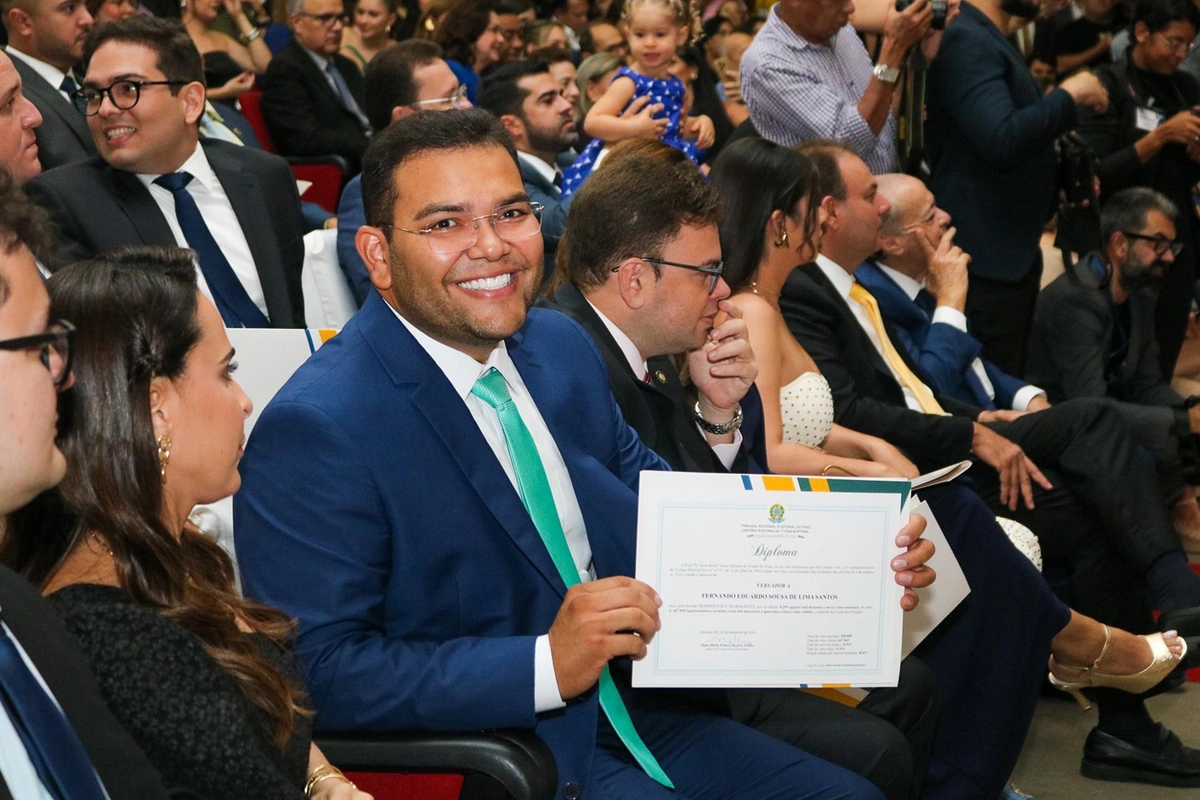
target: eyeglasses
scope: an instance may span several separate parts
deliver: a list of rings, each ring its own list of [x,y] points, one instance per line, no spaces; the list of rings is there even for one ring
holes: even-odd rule
[[[1162,38],[1173,51],[1187,55],[1193,49],[1193,41],[1178,39],[1166,36],[1160,32],[1154,32]]]
[[[151,81],[119,80],[106,87],[84,87],[74,92],[71,96],[72,102],[80,112],[88,116],[98,115],[101,105],[106,94],[115,108],[122,110],[132,109],[139,101],[142,88],[149,86],[185,86],[187,81]]]
[[[477,216],[451,216],[440,219],[421,229],[411,229],[389,224],[381,227],[423,236],[435,254],[444,255],[453,255],[466,251],[475,245],[478,239],[479,224],[481,220],[488,219],[497,236],[506,241],[512,242],[532,237],[540,231],[542,204],[534,202],[518,202],[499,207],[490,213]]]
[[[330,12],[322,14],[312,14],[304,12],[299,12],[296,16],[307,17],[318,22],[323,26],[328,28],[339,22],[344,26],[349,25],[350,21],[349,15],[339,12]]]
[[[38,348],[41,362],[49,370],[55,387],[62,388],[67,382],[71,373],[72,355],[72,344],[76,328],[71,323],[61,320],[51,324],[45,333],[0,341],[0,350],[17,351]]]
[[[701,266],[669,261],[652,257],[641,257],[641,260],[658,265],[672,266],[702,273],[708,276],[707,294],[713,294],[723,273],[724,263],[719,261],[715,266]],[[619,266],[612,271],[619,271]]]
[[[413,102],[409,106],[415,108],[419,108],[441,104],[449,104],[451,108],[456,109],[465,108],[470,104],[466,102],[467,87],[464,85],[460,85],[454,94],[446,97],[422,100]]]
[[[1178,257],[1184,247],[1184,242],[1176,240],[1170,240],[1161,235],[1151,236],[1125,231],[1119,231],[1129,239],[1146,241],[1152,244],[1154,251],[1157,256],[1162,256],[1169,250],[1173,257]]]

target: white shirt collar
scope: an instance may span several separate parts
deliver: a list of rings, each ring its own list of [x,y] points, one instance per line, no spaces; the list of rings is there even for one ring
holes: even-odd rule
[[[516,368],[507,352],[506,345],[502,340],[489,355],[487,361],[482,364],[467,354],[434,339],[413,325],[389,304],[391,310],[443,372],[451,383],[456,393],[465,402],[471,394],[472,389],[478,379],[493,366],[503,374],[511,389],[518,385],[513,378]]]
[[[51,85],[56,91],[60,91],[60,85],[67,74],[52,65],[24,53],[9,45],[4,51],[11,56],[15,56],[22,60]]]
[[[178,168],[177,172],[189,172],[193,177],[193,181],[201,186],[206,190],[211,192],[218,183],[217,177],[206,157],[203,148],[198,142],[192,155]],[[148,187],[161,175],[158,174],[137,174],[138,179]]]
[[[521,151],[517,151],[518,158],[522,163],[527,164],[549,183],[553,184],[556,176],[559,172],[556,166],[548,164],[539,157]]]
[[[854,283],[854,278],[840,266],[823,254],[818,254],[815,262],[818,267],[830,281],[844,301],[849,301],[851,288]]]
[[[591,302],[587,301],[614,339],[629,365],[631,370],[640,381],[648,372],[648,365],[634,342]]]
[[[915,301],[921,289],[924,289],[924,283],[915,280],[909,276],[881,263],[877,262],[875,263],[911,300]]]

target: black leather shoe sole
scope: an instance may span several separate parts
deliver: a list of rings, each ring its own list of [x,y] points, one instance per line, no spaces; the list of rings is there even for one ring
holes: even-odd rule
[[[1153,749],[1138,747],[1094,728],[1087,739],[1080,771],[1083,776],[1091,779],[1118,782],[1131,782],[1173,787],[1200,787],[1200,751],[1183,745],[1177,736],[1159,724],[1160,747]]]

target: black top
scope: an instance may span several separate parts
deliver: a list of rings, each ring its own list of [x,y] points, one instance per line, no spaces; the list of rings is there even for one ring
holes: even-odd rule
[[[1122,14],[1117,13],[1111,21],[1105,23],[1095,22],[1084,17],[1072,21],[1057,31],[1053,41],[1053,52],[1056,57],[1082,53],[1097,45],[1103,33],[1113,35],[1128,26]],[[1112,63],[1110,50],[1106,50],[1076,69],[1092,67]]]
[[[282,751],[272,741],[270,720],[247,701],[234,681],[191,634],[161,613],[132,601],[120,588],[79,583],[62,589],[47,597],[83,651],[110,709],[170,784],[185,787],[210,800],[276,799],[302,800],[311,740],[311,718],[298,716],[294,734]],[[283,651],[261,635],[250,634],[266,658],[292,680],[297,680],[290,653]]]

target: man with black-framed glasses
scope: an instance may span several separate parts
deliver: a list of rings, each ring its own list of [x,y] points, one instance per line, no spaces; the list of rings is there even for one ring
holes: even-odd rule
[[[0,755],[0,797],[111,800],[168,797],[160,777],[107,708],[79,650],[37,589],[15,573],[0,566]],[[34,262],[33,251],[43,252],[52,243],[48,217],[22,194],[13,176],[0,167],[0,540],[11,515],[34,511],[25,507],[64,478],[66,461],[57,446],[57,393],[71,387],[70,356],[71,326],[49,321],[49,298]]]
[[[372,132],[372,124],[365,110],[363,74],[353,62],[339,52],[344,28],[349,23],[341,0],[288,0],[289,24],[296,37],[273,57],[262,79],[262,112],[279,152],[286,156],[315,156],[338,155],[347,161],[352,175],[359,172],[361,159]]]
[[[1034,318],[1028,377],[1046,389],[1052,402],[1079,397],[1109,397],[1140,434],[1152,444],[1157,459],[1171,455],[1178,471],[1181,445],[1187,453],[1195,450],[1194,434],[1200,433],[1200,405],[1177,394],[1162,375],[1155,329],[1155,306],[1163,279],[1186,245],[1177,239],[1177,208],[1165,195],[1144,186],[1117,191],[1101,209],[1102,249],[1080,260],[1071,273],[1060,276],[1041,293]],[[1199,540],[1186,543],[1200,550]],[[1200,476],[1192,475],[1188,483],[1196,483]]]
[[[259,150],[201,138],[198,125],[206,104],[200,55],[180,22],[136,17],[98,27],[85,50],[86,76],[73,97],[81,117],[86,119],[101,156],[51,171],[28,183],[27,192],[54,215],[64,244],[51,269],[120,246],[138,244],[187,247],[195,251],[200,290],[214,300],[228,327],[303,327],[304,307],[300,282],[304,226],[294,177],[283,158]]]

